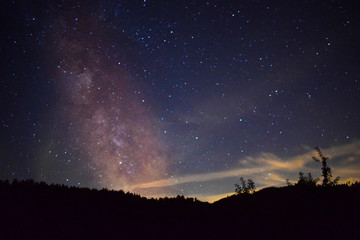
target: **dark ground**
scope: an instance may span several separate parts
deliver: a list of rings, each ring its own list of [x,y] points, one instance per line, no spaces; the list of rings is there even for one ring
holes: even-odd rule
[[[0,239],[359,239],[360,207],[360,188],[358,183],[351,186],[341,185],[330,187],[298,187],[268,188],[249,195],[232,196],[211,204],[198,201],[192,198],[185,198],[181,196],[156,200],[143,198],[138,195],[128,193],[104,190],[94,190],[56,185],[47,185],[29,180],[20,182],[0,182]]]

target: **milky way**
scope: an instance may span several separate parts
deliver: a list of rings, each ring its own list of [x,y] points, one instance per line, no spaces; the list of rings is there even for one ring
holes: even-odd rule
[[[107,61],[102,50],[97,49],[96,45],[103,33],[97,26],[96,33],[86,31],[78,35],[68,34],[65,29],[69,29],[68,22],[62,22],[64,31],[55,50],[57,59],[59,59],[58,72],[55,80],[61,85],[61,93],[64,100],[60,107],[66,109],[66,114],[62,118],[68,122],[72,131],[71,136],[75,150],[84,152],[89,160],[87,164],[92,171],[100,186],[111,188],[127,190],[133,184],[154,180],[165,177],[166,171],[166,150],[158,134],[158,127],[152,115],[151,108],[145,105],[142,97],[141,87],[136,87],[130,75],[123,68],[120,62]],[[82,25],[78,24],[77,28],[82,29]],[[111,64],[109,68],[106,64]],[[85,33],[89,36],[84,37]]]

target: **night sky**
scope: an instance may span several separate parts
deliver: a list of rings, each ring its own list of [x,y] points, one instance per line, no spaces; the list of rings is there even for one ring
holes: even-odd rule
[[[297,180],[299,171],[310,172],[316,177],[321,177],[321,164],[313,162],[314,148],[317,144],[330,159],[328,164],[343,182],[360,180],[360,9],[357,1],[85,1],[15,1],[1,0],[0,65],[1,88],[0,143],[0,179],[30,179],[79,187],[121,189],[150,197],[185,195],[212,201],[233,193],[240,176],[253,179],[257,188],[285,185],[285,179]]]

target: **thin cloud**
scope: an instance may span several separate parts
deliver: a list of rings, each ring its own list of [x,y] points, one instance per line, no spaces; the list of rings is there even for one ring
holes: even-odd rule
[[[230,170],[211,173],[199,174],[189,175],[181,177],[175,178],[162,179],[162,180],[155,181],[139,184],[131,186],[131,189],[154,188],[152,187],[166,187],[185,183],[196,182],[202,182],[220,179],[231,177],[235,177],[240,175],[245,176],[257,173],[262,171],[262,168],[256,168],[248,169],[240,168],[238,169]]]
[[[281,173],[285,173],[287,174],[292,173],[297,174],[298,171],[305,167],[306,164],[312,161],[312,157],[316,153],[312,150],[288,159],[282,159],[271,153],[262,153],[256,158],[249,157],[240,161],[241,162],[251,162],[251,168],[247,165],[240,168],[209,173],[189,175],[159,180],[130,186],[130,190],[136,190],[150,188],[168,187],[181,184],[188,183],[204,182],[228,178],[240,176],[250,176],[254,178],[256,182],[262,186],[271,186],[278,185],[282,182],[285,183],[285,179],[281,177]],[[359,157],[360,141],[355,141],[351,143],[328,148],[323,150],[325,155],[329,154],[330,158],[335,158],[344,157],[344,162],[346,160],[345,156],[352,154]],[[335,173],[336,173],[347,178],[360,176],[360,170],[344,168],[345,169],[336,169]],[[259,176],[266,172],[272,173],[265,178]]]

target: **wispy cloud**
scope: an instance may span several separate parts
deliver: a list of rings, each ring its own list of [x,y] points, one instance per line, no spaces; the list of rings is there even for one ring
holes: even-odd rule
[[[263,171],[262,170],[261,168],[256,168],[248,169],[241,168],[237,169],[210,173],[200,174],[188,175],[175,178],[170,178],[139,184],[131,186],[132,189],[150,188],[157,187],[165,187],[175,185],[192,182],[202,182],[215,180],[220,179],[237,176],[241,175],[242,176],[246,176],[259,172]]]
[[[187,175],[164,179],[130,186],[130,190],[136,190],[154,188],[169,187],[182,184],[189,183],[205,182],[241,176],[254,179],[257,185],[261,187],[284,185],[285,182],[284,175],[290,176],[296,178],[299,171],[312,170],[307,164],[313,161],[312,158],[316,153],[312,150],[306,150],[306,152],[292,157],[288,159],[282,159],[274,154],[270,153],[262,153],[255,157],[248,157],[239,161],[240,167],[228,170],[199,174]],[[323,150],[324,154],[330,156],[329,166],[335,163],[330,161],[335,158],[338,166],[339,164],[348,162],[349,156],[350,155],[353,163],[360,164],[360,141],[354,141],[354,142],[347,144],[331,147]],[[360,172],[359,168],[344,167],[334,169],[334,174],[339,175],[344,179],[356,179],[360,177]],[[207,198],[214,198],[217,196],[224,195],[224,193],[218,194],[206,197]],[[241,164],[245,162],[248,164]]]

